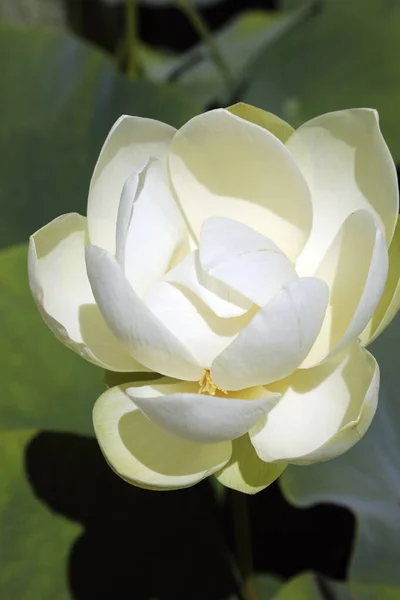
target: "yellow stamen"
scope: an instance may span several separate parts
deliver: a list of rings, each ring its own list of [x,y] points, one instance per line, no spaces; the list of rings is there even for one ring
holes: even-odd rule
[[[217,391],[221,392],[227,396],[227,391],[220,388],[214,383],[211,377],[210,370],[206,369],[202,377],[199,382],[199,394],[208,394],[212,396],[216,395]]]

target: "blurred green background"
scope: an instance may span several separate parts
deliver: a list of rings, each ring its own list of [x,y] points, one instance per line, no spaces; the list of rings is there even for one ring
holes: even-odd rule
[[[229,493],[205,481],[194,488],[162,495],[132,488],[117,478],[106,465],[94,440],[91,419],[92,405],[103,388],[103,373],[62,347],[42,323],[27,286],[26,244],[29,234],[63,212],[86,212],[88,182],[103,140],[114,121],[123,113],[155,118],[178,126],[199,112],[241,100],[276,113],[296,126],[321,112],[365,105],[379,109],[382,129],[395,160],[400,166],[400,0],[202,0],[186,2],[157,0],[0,0],[0,395],[0,599],[5,600],[85,600],[105,598],[147,600],[239,600],[238,578],[232,557],[233,539]],[[398,355],[400,328],[398,319],[372,347],[382,369],[382,392],[377,417],[363,441],[343,457],[326,464],[288,469],[277,484],[248,499],[260,600],[400,600],[400,412]],[[226,64],[224,73],[215,64],[215,50]],[[199,35],[199,26],[211,37],[211,45]],[[195,19],[187,6],[197,11]]]

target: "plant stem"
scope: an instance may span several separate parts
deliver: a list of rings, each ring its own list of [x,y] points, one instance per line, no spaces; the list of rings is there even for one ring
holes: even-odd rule
[[[137,26],[137,9],[135,0],[125,0],[125,12],[126,34],[126,74],[131,77],[137,77],[140,73],[140,61]]]
[[[241,594],[244,600],[258,600],[258,593],[254,579],[250,525],[246,495],[236,491],[232,491],[231,497],[233,514],[235,537],[236,553],[236,557],[241,577]]]
[[[219,71],[223,79],[228,90],[229,94],[233,94],[236,87],[236,82],[234,77],[228,64],[220,50],[207,23],[203,18],[191,0],[175,0],[175,3],[185,14],[200,38],[203,40],[208,49],[215,66]]]

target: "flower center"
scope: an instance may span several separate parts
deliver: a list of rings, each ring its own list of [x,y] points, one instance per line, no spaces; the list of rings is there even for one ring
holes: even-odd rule
[[[221,392],[227,396],[228,392],[218,387],[213,381],[209,370],[205,369],[204,375],[202,377],[199,381],[199,394],[208,394],[212,396],[216,395],[217,391]]]

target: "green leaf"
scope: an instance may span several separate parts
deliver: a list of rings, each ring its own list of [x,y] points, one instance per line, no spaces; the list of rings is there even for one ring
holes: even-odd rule
[[[116,71],[111,61],[102,53],[60,32],[6,28],[0,30],[0,67],[1,77],[0,112],[2,119],[0,130],[0,151],[2,158],[0,169],[0,206],[3,215],[0,221],[0,247],[25,241],[30,234],[58,215],[73,211],[86,214],[87,191],[93,168],[102,144],[113,122],[123,113],[155,118],[178,127],[201,110],[184,93],[171,86],[129,80]]]
[[[317,577],[311,573],[304,573],[294,578],[279,589],[277,593],[273,596],[273,600],[398,600],[400,591],[400,588],[392,588],[380,586],[368,586],[351,583],[341,583]],[[260,600],[265,600],[262,595]]]
[[[277,591],[281,588],[282,584],[282,580],[278,577],[267,574],[256,573],[254,577],[255,581],[256,588],[259,596],[259,600],[275,600],[275,595]],[[243,599],[236,594],[228,597],[227,600],[241,600]]]
[[[27,282],[25,246],[0,251],[0,351],[2,382],[0,409],[0,463],[2,467],[0,494],[0,597],[6,599],[31,600],[70,600],[77,598],[123,597],[134,581],[134,594],[142,598],[186,597],[187,580],[176,576],[177,564],[189,580],[196,580],[196,588],[191,595],[191,600],[220,600],[235,588],[227,553],[210,515],[210,494],[206,483],[174,494],[164,494],[135,489],[115,476],[101,454],[95,439],[75,434],[92,433],[91,416],[93,403],[104,388],[102,369],[92,366],[63,346],[44,325],[31,297]]]
[[[354,584],[356,583],[343,584],[338,582],[326,580],[321,580],[321,589],[323,593],[322,598],[329,600],[398,600],[400,596],[400,588],[381,586]]]
[[[11,0],[0,0],[0,21],[14,22],[29,25],[40,25],[60,27],[66,27],[67,23],[67,12],[64,0]]]
[[[329,462],[303,467],[289,467],[281,478],[281,486],[286,497],[296,505],[307,506],[322,502],[332,502],[351,509],[357,518],[357,527],[349,573],[352,580],[368,583],[392,585],[400,585],[400,572],[398,566],[398,558],[400,554],[400,414],[399,389],[400,379],[398,357],[398,350],[400,346],[400,317],[399,316],[371,346],[370,350],[377,359],[381,369],[381,392],[377,413],[364,438],[346,454]]]
[[[257,574],[255,578],[258,591],[261,600],[272,600],[275,596],[275,595],[282,585],[282,581],[277,577],[265,574]]]
[[[34,304],[28,287],[26,246],[16,246],[0,251],[0,358],[1,362],[0,455],[2,478],[0,493],[0,597],[21,600],[63,600],[79,597],[100,597],[108,588],[108,596],[122,597],[134,573],[135,585],[142,596],[150,578],[147,564],[152,565],[153,537],[148,535],[155,517],[146,513],[149,498],[140,494],[116,478],[102,457],[96,441],[81,434],[92,434],[92,406],[104,387],[104,373],[64,347],[45,326]],[[0,247],[25,241],[32,232],[63,212],[78,211],[85,215],[87,191],[92,170],[102,143],[113,122],[124,112],[159,119],[179,126],[198,111],[194,103],[172,87],[128,80],[116,72],[112,63],[101,53],[61,33],[1,27],[0,32],[0,66],[2,79],[0,141],[2,159],[0,169]],[[167,552],[166,528],[176,511],[183,518],[185,504],[179,495],[169,502],[155,501],[151,510],[160,515],[155,522],[158,543],[165,544],[162,554],[171,556],[168,569],[180,561],[176,551]],[[225,583],[230,590],[229,571],[219,546],[208,564],[198,562],[199,569],[225,568]],[[201,597],[208,596],[209,582],[200,587]],[[183,531],[176,537],[183,549],[182,539],[187,522],[183,519]],[[200,522],[199,529],[209,536],[209,525]],[[188,520],[196,524],[196,514],[191,514]],[[133,516],[141,513],[140,526]],[[166,515],[164,504],[173,511]]]
[[[315,116],[329,111],[360,106],[372,107],[379,110],[383,132],[396,161],[400,161],[400,122],[398,118],[398,108],[400,101],[400,77],[398,55],[398,34],[400,26],[400,3],[394,0],[326,0],[321,5],[321,10],[278,42],[258,58],[252,72],[252,80],[242,100],[277,114],[295,126]]]
[[[50,600],[56,598],[63,600],[69,598],[66,564],[72,543],[82,530],[80,525],[62,516],[53,514],[35,496],[27,477],[26,452],[40,428],[79,432],[92,432],[91,415],[93,402],[103,388],[102,371],[87,363],[60,344],[44,324],[31,297],[27,281],[27,247],[17,247],[0,251],[0,358],[2,366],[2,387],[0,407],[0,463],[2,467],[2,482],[0,489],[0,596],[6,598]],[[47,475],[53,478],[54,472]]]
[[[25,473],[25,452],[37,432],[30,430],[11,431],[0,433],[0,459],[2,467],[2,484],[0,488],[0,560],[2,567],[0,571],[0,594],[2,598],[17,598],[21,600],[66,600],[71,598],[68,587],[66,566],[71,545],[82,530],[81,526],[60,515],[51,514],[45,505],[41,504],[35,497]]]
[[[30,294],[27,275],[27,248],[23,246],[0,251],[0,359],[2,367],[2,396],[0,404],[0,431],[24,429],[44,429],[59,430],[80,433],[93,433],[91,414],[94,402],[104,389],[103,370],[88,363],[61,344],[43,322]]]

